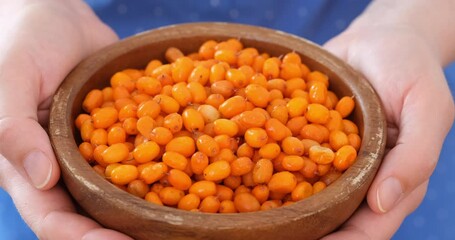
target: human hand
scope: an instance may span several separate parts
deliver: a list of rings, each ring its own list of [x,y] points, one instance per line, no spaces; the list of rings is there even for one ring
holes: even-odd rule
[[[61,1],[55,0],[31,1],[2,1],[0,12],[0,27],[2,34],[0,42],[0,112],[0,186],[9,193],[23,218],[40,239],[130,239],[123,234],[103,228],[94,221],[78,214],[68,194],[57,184],[60,173],[45,127],[48,120],[49,106],[54,92],[64,78],[77,63],[87,55],[104,46],[117,40],[116,35],[95,16],[88,6],[80,0]]]
[[[411,26],[405,25],[367,25],[357,22],[346,31],[326,44],[326,48],[347,62],[365,76],[377,92],[384,106],[388,128],[387,150],[382,164],[367,194],[367,204],[363,204],[359,209],[338,231],[326,236],[323,240],[336,239],[390,239],[396,231],[406,216],[416,209],[421,202],[425,194],[429,179],[437,163],[443,142],[454,120],[454,105],[452,97],[442,70],[442,63],[447,60],[442,58],[430,42]]]

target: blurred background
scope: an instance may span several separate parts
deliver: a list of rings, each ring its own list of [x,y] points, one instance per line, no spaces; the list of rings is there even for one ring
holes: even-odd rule
[[[201,21],[222,21],[244,23],[262,26],[277,29],[304,37],[319,44],[323,43],[345,29],[354,18],[363,11],[369,1],[355,0],[331,1],[327,0],[315,1],[301,1],[297,0],[281,1],[248,1],[204,0],[172,1],[160,0],[139,2],[123,0],[86,0],[92,7],[100,18],[115,30],[120,37],[124,38],[146,30],[162,26],[179,23]],[[426,197],[420,207],[405,220],[393,239],[411,239],[434,240],[452,239],[455,234],[454,221],[452,217],[455,213],[455,175],[451,171],[455,166],[455,127],[452,127],[445,141],[436,170],[432,176]],[[37,239],[22,220],[7,193],[0,189],[0,240],[18,239],[23,240]],[[446,68],[445,72],[452,94],[455,95],[455,63]],[[251,11],[253,5],[255,10]]]

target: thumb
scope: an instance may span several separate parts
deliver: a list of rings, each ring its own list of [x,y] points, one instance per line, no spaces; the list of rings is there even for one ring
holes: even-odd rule
[[[22,176],[29,180],[32,185],[39,189],[48,189],[54,186],[58,180],[60,175],[59,167],[54,155],[47,133],[38,122],[37,110],[40,100],[40,74],[34,74],[38,72],[32,60],[24,54],[16,54],[7,61],[0,63],[0,106],[0,154],[4,156],[15,168]],[[18,71],[19,67],[28,71]]]

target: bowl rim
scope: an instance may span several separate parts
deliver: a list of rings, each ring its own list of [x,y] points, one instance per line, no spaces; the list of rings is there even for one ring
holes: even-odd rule
[[[142,45],[177,37],[188,38],[203,33],[207,36],[225,36],[225,38],[232,38],[231,32],[225,33],[220,30],[227,26],[237,29],[239,38],[263,41],[256,37],[259,33],[268,36],[271,43],[280,43],[284,41],[301,55],[312,57],[319,55],[316,61],[320,64],[325,66],[338,75],[349,76],[350,81],[346,82],[357,99],[371,99],[367,101],[356,101],[357,107],[371,111],[369,115],[364,115],[364,131],[357,161],[336,181],[317,195],[333,199],[334,204],[340,203],[347,200],[350,194],[362,185],[370,184],[382,160],[384,152],[386,139],[386,123],[381,103],[375,91],[367,80],[346,63],[341,60],[311,41],[295,35],[272,29],[250,25],[219,22],[201,22],[172,25],[158,28],[129,37],[106,47],[82,61],[66,78],[54,95],[49,118],[49,131],[50,139],[65,178],[72,173],[75,180],[88,188],[91,194],[99,194],[99,196],[107,196],[113,194],[127,198],[129,202],[123,202],[113,198],[108,201],[127,211],[151,213],[145,218],[155,220],[160,219],[164,222],[176,226],[180,226],[183,222],[191,227],[223,229],[240,227],[245,228],[252,225],[257,217],[270,220],[262,222],[263,227],[274,225],[282,221],[296,221],[301,218],[313,216],[329,207],[326,203],[318,202],[318,198],[312,197],[287,206],[269,210],[250,213],[226,214],[214,214],[190,212],[177,209],[150,204],[141,199],[119,189],[107,181],[91,181],[97,178],[101,179],[77,151],[77,147],[73,130],[73,119],[66,117],[65,112],[71,111],[71,104],[74,100],[75,96],[85,80],[77,79],[83,71],[88,75],[92,74],[100,68],[104,61],[120,57],[130,51],[137,49]],[[233,224],[227,227],[222,219],[228,219]],[[370,133],[366,138],[365,132]],[[366,175],[370,171],[373,175]]]

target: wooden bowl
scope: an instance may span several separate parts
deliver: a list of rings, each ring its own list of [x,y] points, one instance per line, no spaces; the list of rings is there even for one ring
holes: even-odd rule
[[[252,26],[223,23],[196,23],[170,26],[143,33],[123,40],[105,48],[81,62],[68,76],[55,94],[50,115],[50,136],[54,150],[60,164],[64,182],[77,203],[93,218],[105,227],[120,231],[138,239],[316,239],[333,231],[349,218],[362,202],[382,160],[386,138],[386,124],[380,101],[370,84],[349,66],[320,47],[304,39],[278,31]],[[331,89],[339,96],[355,96],[356,106],[353,118],[360,130],[360,135],[363,139],[357,160],[338,180],[316,195],[288,206],[260,212],[231,214],[213,214],[190,212],[152,204],[121,190],[98,175],[83,158],[78,151],[76,130],[74,124],[75,117],[82,112],[81,106],[84,96],[92,89],[108,86],[110,77],[117,71],[127,68],[143,68],[150,59],[163,59],[165,50],[169,47],[176,47],[187,53],[196,51],[203,42],[210,39],[225,40],[229,38],[239,38],[245,46],[251,46],[277,57],[292,50],[300,54],[303,62],[313,70],[318,70],[327,74],[331,82]]]

